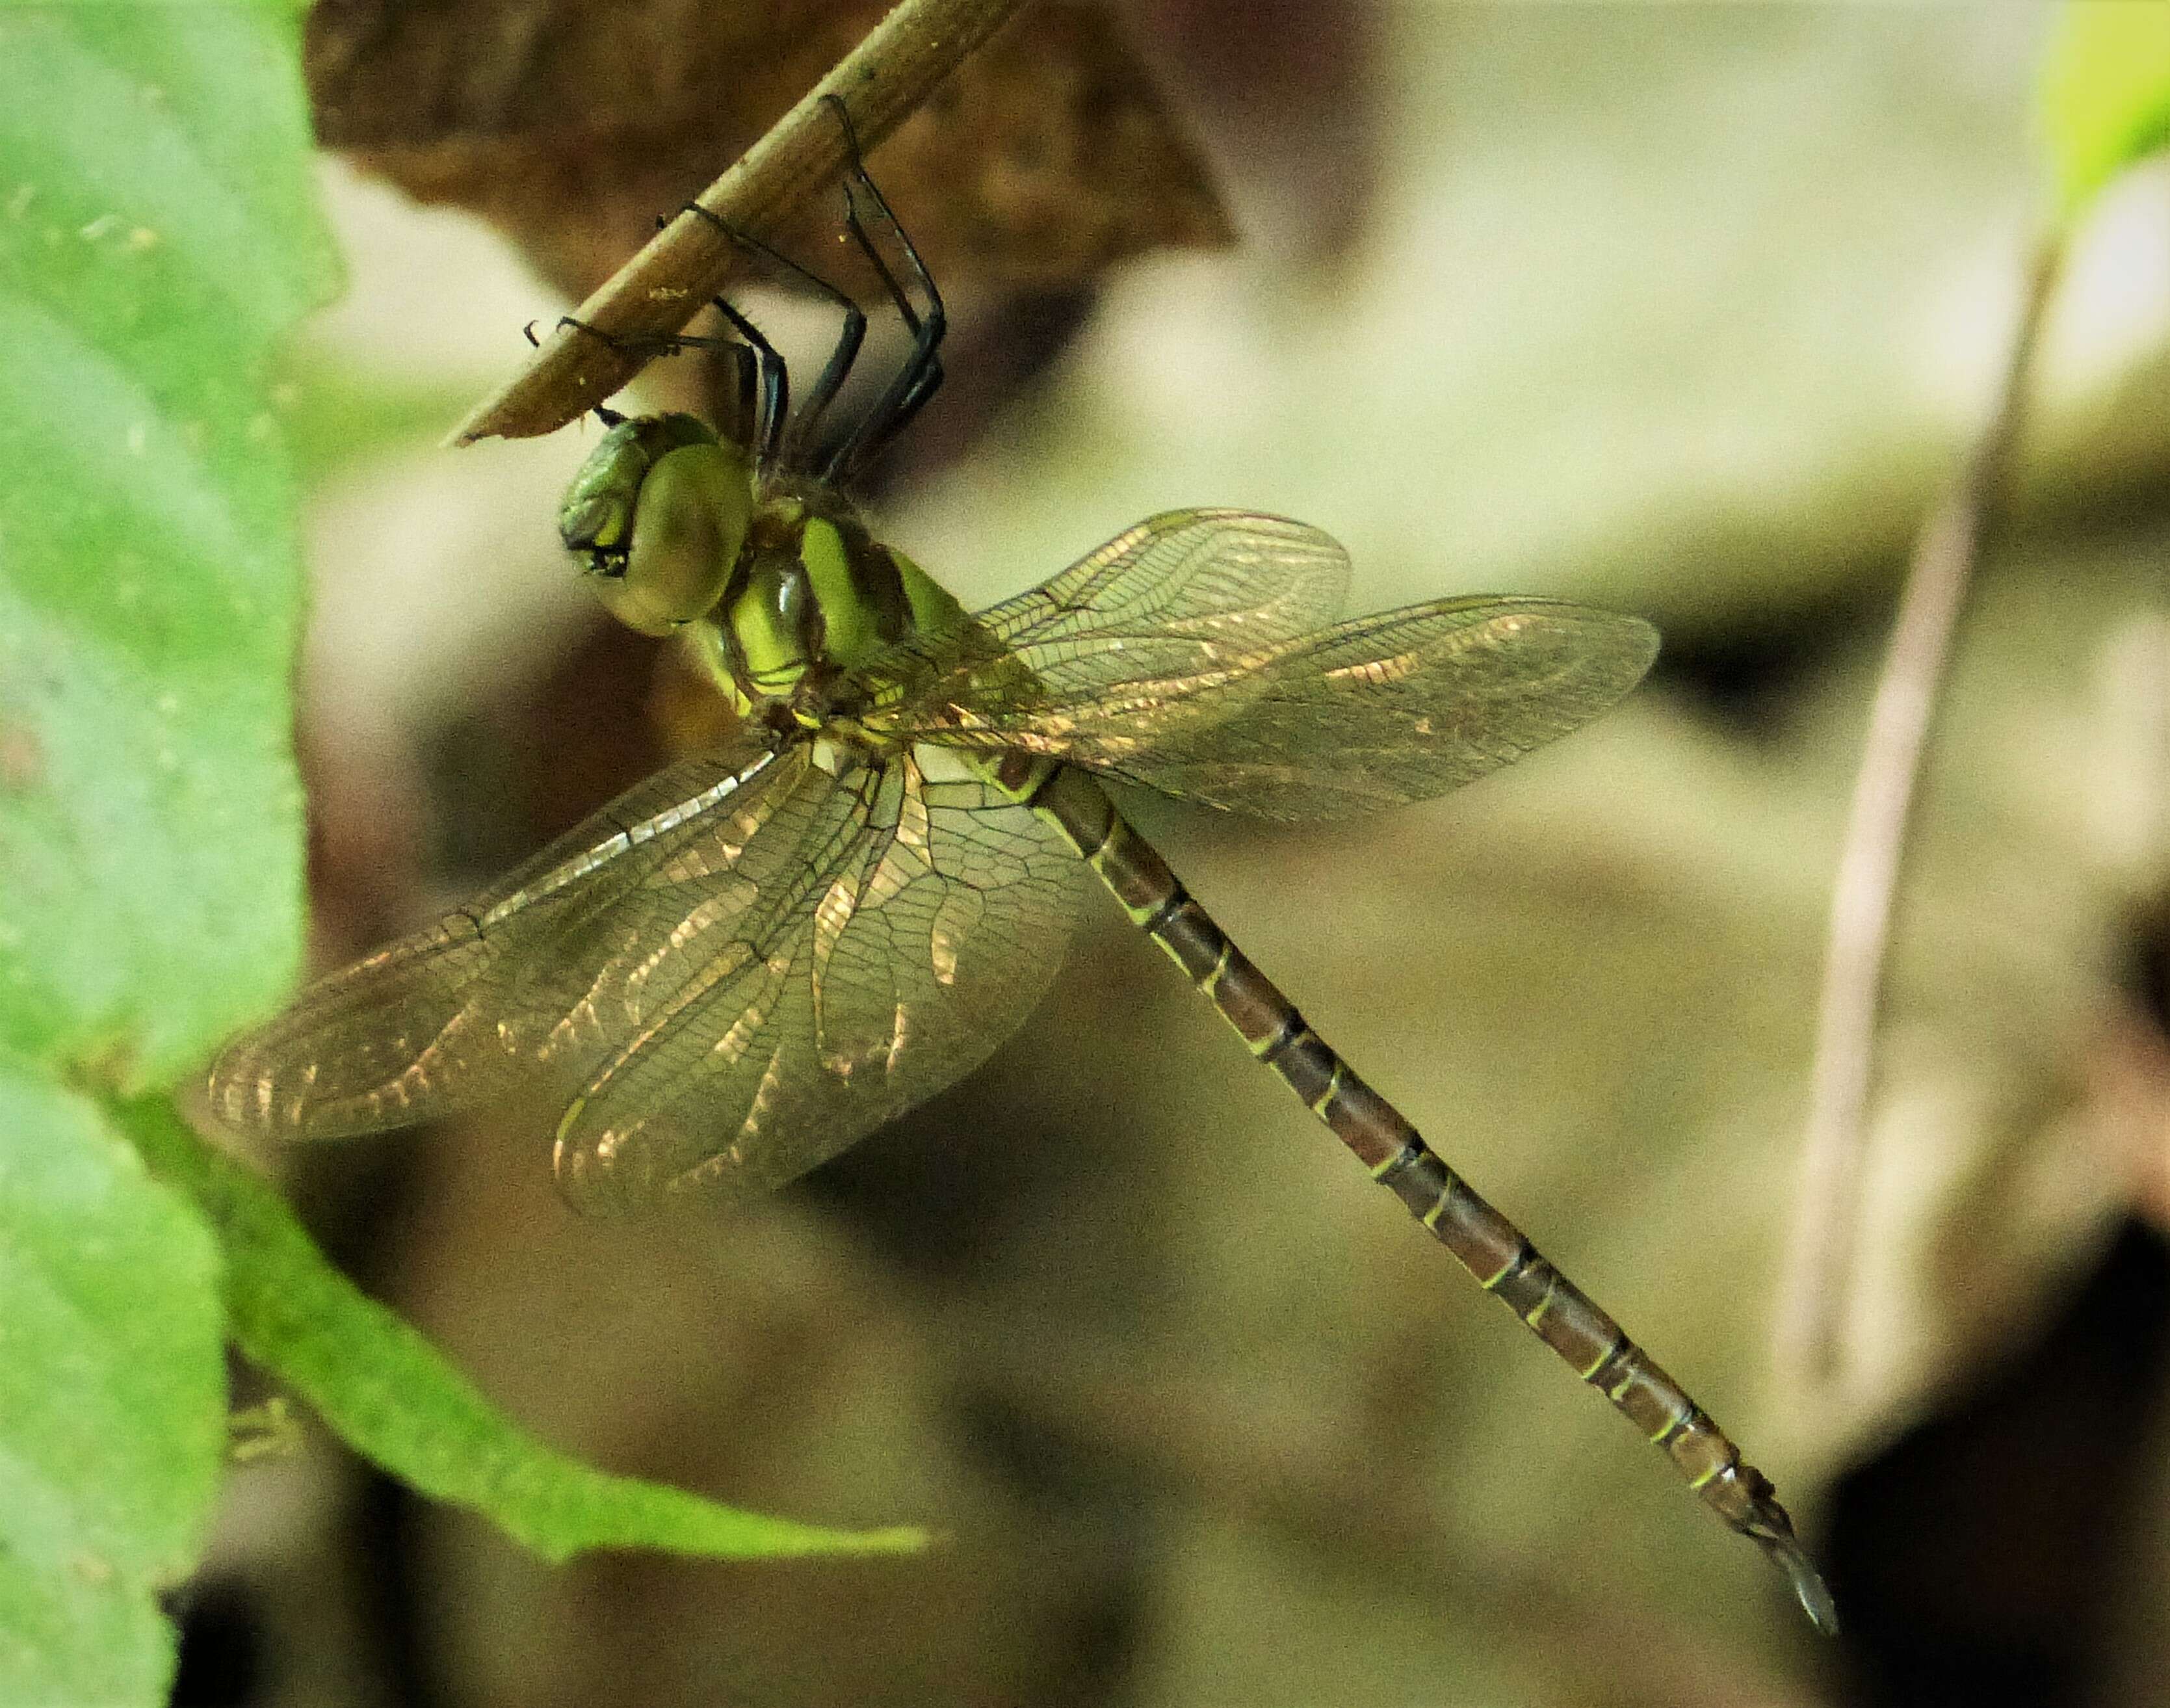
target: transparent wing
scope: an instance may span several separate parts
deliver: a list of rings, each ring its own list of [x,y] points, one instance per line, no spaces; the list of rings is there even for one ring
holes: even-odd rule
[[[772,1185],[793,1177],[975,1067],[1029,1013],[1055,971],[1086,880],[1082,865],[1032,814],[974,779],[930,783],[913,758],[831,774],[810,741],[772,753],[751,745],[670,766],[444,921],[318,983],[275,1021],[233,1044],[212,1072],[213,1106],[231,1124],[285,1138],[327,1138],[403,1125],[489,1100],[540,1070],[588,1087],[567,1113],[557,1147],[560,1185],[583,1207],[615,1207],[705,1180]]]
[[[1307,634],[1286,629],[1328,581],[1338,589],[1346,560],[1329,538],[1298,524],[1237,512],[1195,511],[1153,518],[1041,587],[992,608],[962,636],[938,637],[874,661],[866,674],[879,684],[869,723],[891,735],[983,752],[1013,747],[1254,816],[1296,820],[1372,810],[1447,792],[1573,729],[1606,709],[1643,677],[1656,653],[1656,633],[1638,618],[1542,599],[1462,598],[1412,606]],[[1261,570],[1265,579],[1254,624],[1237,588]]]
[[[1045,731],[1101,712],[1113,691],[1169,700],[1228,681],[1231,665],[1328,623],[1339,610],[1348,577],[1347,554],[1331,537],[1303,524],[1254,512],[1207,509],[1165,512],[1138,524],[1045,583],[980,613],[965,631],[915,638],[873,661],[863,673],[879,710],[868,721],[882,728],[885,712],[909,704],[905,723],[933,731],[964,721],[991,749],[1013,723]]]
[[[654,954],[687,919],[750,900],[729,876],[737,849],[762,836],[794,795],[826,793],[834,780],[807,764],[805,752],[747,742],[678,762],[635,787],[451,915],[311,985],[281,1015],[232,1043],[213,1068],[210,1089],[215,1111],[232,1126],[284,1138],[333,1138],[400,1126],[485,1101],[548,1063],[568,1074],[637,1026],[650,1004],[667,996],[682,966],[668,957],[650,967]]]
[[[1638,618],[1544,600],[1483,598],[1434,602],[1353,620],[1277,648],[1248,663],[1239,715],[1213,716],[1211,690],[1192,708],[1120,702],[1105,717],[1088,716],[1058,751],[1072,762],[1181,796],[1268,819],[1299,820],[1355,814],[1432,797],[1466,784],[1581,725],[1611,707],[1643,677],[1657,653],[1656,631]]]
[[[761,891],[761,901],[702,944],[699,968],[596,1072],[561,1126],[556,1163],[560,1187],[583,1208],[614,1208],[673,1191],[718,1184],[774,1185],[794,1177],[974,1068],[1026,1016],[1051,977],[1087,878],[1082,865],[1035,817],[977,779],[931,782],[908,756],[851,773],[823,798],[796,797],[811,810],[788,854],[772,860],[767,840],[748,848],[737,870]]]

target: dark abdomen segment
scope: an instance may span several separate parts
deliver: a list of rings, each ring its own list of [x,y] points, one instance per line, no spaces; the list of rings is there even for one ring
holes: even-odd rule
[[[1137,924],[1181,966],[1253,1051],[1470,1272],[1590,1384],[1600,1389],[1674,1461],[1703,1500],[1731,1527],[1761,1545],[1786,1572],[1810,1619],[1825,1629],[1836,1629],[1836,1610],[1828,1590],[1802,1550],[1770,1483],[1687,1394],[1599,1307],[1544,1258],[1522,1234],[1444,1163],[1405,1118],[1355,1073],[1194,901],[1156,851],[1124,821],[1095,779],[1071,768],[1055,768],[1030,802],[1078,850]]]

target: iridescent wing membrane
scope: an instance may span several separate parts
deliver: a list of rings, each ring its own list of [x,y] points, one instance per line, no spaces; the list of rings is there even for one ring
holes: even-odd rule
[[[1275,645],[1317,631],[1339,611],[1350,570],[1345,551],[1322,531],[1279,517],[1237,511],[1202,509],[1167,512],[1136,525],[1049,581],[981,612],[963,634],[927,634],[909,639],[861,671],[875,706],[869,727],[986,752],[1024,746],[1050,755],[1091,741],[1086,720],[1173,721],[1197,712],[1218,720],[1239,714],[1248,687],[1245,668]]]
[[[977,780],[930,783],[911,755],[832,773],[811,741],[775,750],[750,741],[667,767],[457,913],[310,988],[286,1013],[235,1045],[213,1070],[213,1104],[229,1122],[286,1138],[329,1138],[404,1125],[486,1102],[542,1070],[569,1088],[586,1083],[561,1128],[556,1159],[560,1186],[586,1209],[633,1204],[704,1175],[775,1185],[810,1167],[973,1067],[1028,1013],[1056,966],[1085,878],[1031,813]]]
[[[1240,511],[1174,511],[1140,525],[1051,581],[981,613],[974,642],[933,658],[890,656],[871,665],[869,675],[910,667],[868,724],[887,735],[992,752],[1017,747],[1217,807],[1281,821],[1344,816],[1431,797],[1469,782],[1593,719],[1636,685],[1656,656],[1656,631],[1638,618],[1545,599],[1480,597],[1436,601],[1318,629],[1339,606],[1346,555],[1328,535],[1299,523]],[[1162,609],[1160,596],[1179,576],[1190,594],[1173,613]],[[1252,603],[1232,592],[1270,565]],[[1029,693],[1007,688],[1019,664],[1030,672]]]
[[[584,1207],[612,1207],[692,1184],[786,1181],[972,1068],[1024,1017],[1051,976],[1087,876],[1051,828],[975,774],[931,776],[922,742],[982,756],[1019,747],[1219,805],[1283,818],[1341,813],[1440,793],[1595,715],[1643,674],[1655,644],[1638,620],[1534,600],[1450,600],[1314,631],[1339,602],[1347,560],[1328,536],[1294,522],[1241,512],[1191,511],[1143,522],[1046,584],[991,608],[962,632],[918,637],[869,662],[851,686],[867,697],[876,752],[811,734],[777,746],[752,738],[669,766],[440,924],[318,983],[270,1026],[237,1042],[213,1072],[214,1104],[229,1122],[285,1137],[330,1137],[398,1126],[489,1100],[541,1068],[580,1090],[559,1131],[559,1181]]]
[[[564,1059],[583,1020],[596,1014],[607,965],[639,938],[648,887],[695,838],[718,845],[765,830],[791,788],[775,752],[747,742],[676,763],[629,791],[438,923],[316,983],[270,1023],[232,1044],[213,1070],[211,1090],[216,1111],[232,1124],[285,1138],[339,1138],[443,1116],[504,1092],[537,1063]],[[618,1000],[638,1005],[638,989],[626,988]]]
[[[859,767],[831,780],[803,742],[777,762],[804,768],[790,804],[804,830],[705,851],[730,863],[715,875],[751,901],[742,918],[707,923],[699,905],[668,933],[642,932],[646,962],[690,962],[593,1075],[560,1126],[556,1171],[567,1194],[581,1205],[636,1202],[665,1190],[711,1183],[775,1186],[796,1176],[973,1068],[1028,1015],[1058,966],[1086,877],[1034,815],[977,778],[930,780],[912,754]]]

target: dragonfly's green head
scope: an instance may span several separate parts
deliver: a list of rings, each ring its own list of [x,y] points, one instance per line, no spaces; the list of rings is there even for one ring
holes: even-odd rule
[[[559,531],[567,548],[585,557],[592,585],[611,614],[641,633],[664,636],[707,614],[721,596],[743,547],[754,504],[751,465],[743,450],[722,442],[710,428],[692,415],[675,413],[622,420],[610,429],[575,475],[559,511]]]

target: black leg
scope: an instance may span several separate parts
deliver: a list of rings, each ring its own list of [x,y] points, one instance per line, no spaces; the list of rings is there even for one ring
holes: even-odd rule
[[[781,359],[763,338],[719,300],[716,305],[751,338],[746,340],[687,334],[660,335],[625,339],[569,316],[560,317],[559,325],[573,327],[622,352],[638,353],[648,359],[698,349],[728,352],[733,358],[736,373],[736,430],[734,442],[752,448],[762,424],[756,408],[755,393],[756,369],[773,382],[768,388],[781,404],[787,385]],[[607,426],[615,426],[627,417],[599,404],[593,410]],[[532,322],[526,330],[531,343],[535,343]],[[774,363],[774,374],[767,373],[767,363]],[[748,347],[756,339],[759,348]]]
[[[945,377],[938,347],[946,331],[946,313],[929,273],[891,214],[890,219],[930,296],[930,311],[925,321],[913,310],[908,297],[873,244],[858,218],[855,203],[847,206],[847,223],[883,280],[908,330],[914,335],[914,345],[901,369],[860,425],[854,446],[839,448],[839,458],[848,461],[851,473],[872,466],[939,388]]]
[[[814,387],[801,404],[799,418],[791,431],[794,454],[809,441],[850,372],[863,345],[867,328],[866,316],[858,303],[844,292],[766,243],[734,228],[698,203],[688,203],[685,210],[705,219],[735,242],[760,254],[777,267],[794,276],[832,303],[842,312],[843,320],[838,340]]]
[[[735,383],[734,394],[735,410],[730,442],[752,450],[761,427],[756,391],[756,379],[759,361],[756,352],[748,345],[734,340],[729,345],[734,361]]]
[[[946,330],[946,309],[930,272],[879,190],[867,172],[847,107],[832,95],[828,99],[845,131],[852,165],[846,183],[847,227],[874,268],[915,341],[909,356],[865,415],[826,458],[822,472],[826,479],[846,482],[871,463],[934,394],[944,378],[938,350]],[[858,213],[857,191],[863,190],[897,242],[928,305],[923,318],[913,308],[908,294],[882,257]]]
[[[623,353],[639,354],[648,358],[677,354],[693,349],[719,350],[741,347],[737,339],[685,334],[649,335],[631,337],[616,335],[569,316],[561,316],[557,324],[582,331]]]
[[[761,416],[757,463],[763,470],[773,466],[781,453],[783,433],[789,410],[788,365],[758,328],[720,296],[714,300],[714,306],[753,351],[759,376]]]

